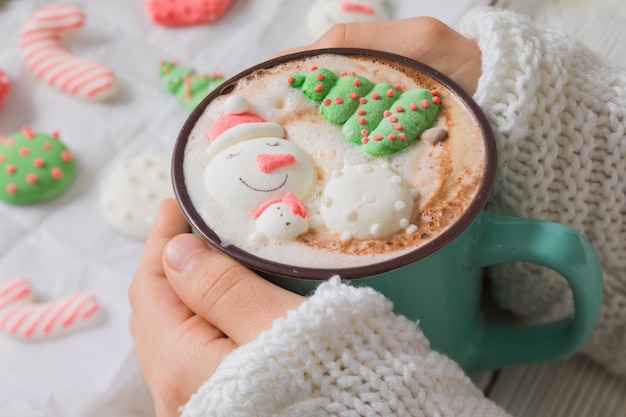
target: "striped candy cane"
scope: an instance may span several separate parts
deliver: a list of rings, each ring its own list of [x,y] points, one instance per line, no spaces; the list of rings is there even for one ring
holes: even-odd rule
[[[27,340],[39,340],[56,336],[83,328],[95,322],[99,315],[100,307],[95,297],[89,294],[78,292],[53,301],[39,303],[33,302],[32,292],[26,279],[20,278],[5,281],[0,284],[0,329],[9,335]]]
[[[115,77],[112,71],[104,65],[73,55],[63,48],[61,41],[61,36],[63,32],[82,27],[85,19],[84,11],[71,4],[59,3],[38,9],[24,25],[20,38],[20,46],[23,58],[29,70],[38,78],[43,80],[61,91],[87,99],[99,101],[108,99],[114,94],[116,87]]]
[[[31,289],[27,279],[23,278],[13,278],[0,282],[0,317],[7,306],[18,301],[32,301],[33,297]]]

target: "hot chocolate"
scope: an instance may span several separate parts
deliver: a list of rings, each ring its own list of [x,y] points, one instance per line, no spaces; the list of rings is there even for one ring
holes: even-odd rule
[[[174,176],[177,195],[193,227],[207,239],[237,254],[247,253],[260,262],[267,260],[290,266],[296,275],[299,268],[318,268],[333,270],[377,264],[429,246],[441,246],[436,239],[445,234],[459,234],[460,230],[451,231],[455,223],[470,210],[480,209],[485,202],[480,190],[488,189],[483,180],[487,167],[485,147],[486,135],[468,101],[449,88],[448,79],[433,76],[432,70],[410,61],[378,53],[328,50],[269,61],[234,77],[212,93],[193,112],[182,131],[174,155]]]

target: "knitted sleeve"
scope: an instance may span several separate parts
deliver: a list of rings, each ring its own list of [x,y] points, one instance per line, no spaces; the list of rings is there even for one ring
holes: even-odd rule
[[[615,370],[626,373],[626,257],[626,72],[586,48],[570,36],[533,25],[526,17],[494,8],[482,7],[470,11],[461,22],[459,31],[476,40],[482,52],[482,74],[474,98],[485,112],[495,131],[499,158],[497,180],[487,209],[501,214],[550,220],[572,227],[589,239],[598,252],[604,271],[604,289],[602,309],[596,330],[585,349],[591,357]],[[531,322],[550,320],[566,316],[572,312],[571,291],[556,273],[537,266],[519,263],[506,263],[490,269],[495,298],[501,305]]]
[[[277,320],[272,328],[260,334],[257,339],[239,348],[226,357],[214,374],[192,397],[182,410],[183,417],[216,416],[260,417],[327,416],[448,416],[457,415],[482,417],[505,416],[505,412],[484,397],[457,365],[446,357],[431,350],[426,339],[415,323],[393,313],[391,302],[370,288],[358,288],[342,284],[336,277],[320,286],[314,294],[285,318]]]

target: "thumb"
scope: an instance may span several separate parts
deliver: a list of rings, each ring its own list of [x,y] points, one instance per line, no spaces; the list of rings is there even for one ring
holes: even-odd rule
[[[277,286],[262,278],[254,272],[206,244],[201,238],[192,234],[181,234],[170,240],[163,253],[163,264],[165,273],[173,289],[184,303],[195,313],[220,330],[239,345],[244,344],[255,338],[261,331],[269,328],[276,319],[286,315],[287,311],[298,306],[304,298]]]

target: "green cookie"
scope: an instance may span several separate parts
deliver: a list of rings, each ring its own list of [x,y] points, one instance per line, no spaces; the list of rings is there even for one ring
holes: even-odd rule
[[[75,165],[73,155],[59,139],[55,133],[51,135],[33,132],[30,128],[24,127],[21,131],[8,137],[0,137],[0,199],[11,204],[21,205],[36,203],[56,197],[68,188],[75,175]]]

